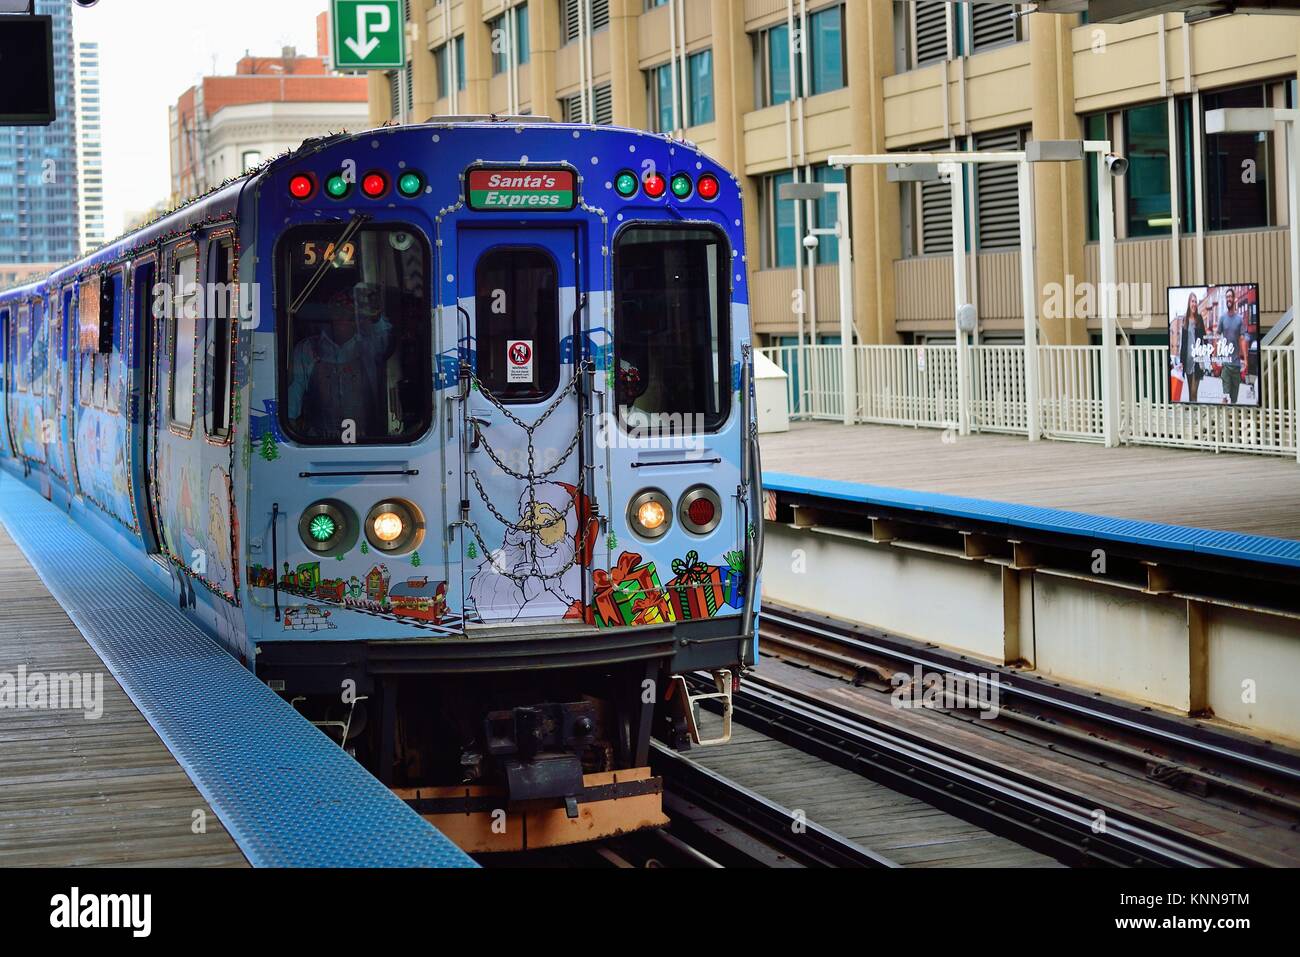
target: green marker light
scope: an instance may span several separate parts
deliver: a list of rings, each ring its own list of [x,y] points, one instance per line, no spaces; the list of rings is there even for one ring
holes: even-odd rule
[[[693,190],[693,184],[689,176],[685,174],[679,173],[672,178],[671,187],[674,196],[679,199],[685,199],[689,197]]]
[[[334,519],[327,515],[318,515],[312,519],[309,528],[309,532],[314,541],[324,543],[333,538],[337,532],[338,527]]]
[[[619,195],[624,198],[629,198],[636,194],[638,187],[638,182],[636,176],[631,172],[625,172],[619,174],[615,182],[615,188]]]
[[[398,181],[398,190],[404,197],[411,198],[417,196],[423,189],[425,185],[423,177],[419,174],[414,172],[407,172],[400,177]]]
[[[334,199],[340,199],[346,196],[350,190],[350,185],[342,175],[337,174],[332,176],[327,180],[325,188],[327,194]]]

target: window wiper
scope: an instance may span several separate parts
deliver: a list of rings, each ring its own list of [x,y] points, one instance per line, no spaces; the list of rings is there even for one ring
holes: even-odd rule
[[[322,257],[322,261],[303,288],[290,305],[287,318],[291,320],[311,296],[319,285],[328,269],[333,265],[334,259]],[[359,230],[370,218],[369,214],[359,213],[350,220],[342,232],[332,245],[336,252],[354,237]]]

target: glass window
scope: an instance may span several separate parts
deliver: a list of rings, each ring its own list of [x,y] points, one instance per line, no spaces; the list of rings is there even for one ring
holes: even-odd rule
[[[671,65],[666,64],[654,68],[648,71],[648,96],[650,112],[650,121],[654,132],[670,132],[674,130],[673,113],[673,99]]]
[[[713,122],[715,118],[714,103],[712,49],[691,54],[687,60],[690,108],[689,125],[698,125]]]
[[[787,268],[795,266],[798,253],[798,242],[795,229],[795,202],[780,200],[780,186],[793,182],[793,172],[787,171],[769,176],[765,181],[766,185],[764,225],[768,234],[767,259],[769,266],[775,268]]]
[[[1211,231],[1266,227],[1273,224],[1270,184],[1273,133],[1204,135],[1204,167],[1206,228]],[[1240,89],[1204,94],[1201,102],[1205,111],[1223,108],[1268,106],[1265,86],[1253,86]]]
[[[173,254],[172,316],[169,323],[170,387],[170,423],[185,430],[193,428],[195,361],[198,303],[197,276],[197,250],[190,248],[182,254]]]
[[[645,416],[668,416],[654,423],[662,430],[715,431],[726,421],[731,397],[729,311],[731,254],[722,234],[710,228],[643,225],[626,228],[615,241],[615,323],[617,394],[623,424],[645,424]]]
[[[442,100],[448,96],[450,87],[448,73],[447,44],[443,44],[434,51],[435,70],[437,98]]]
[[[766,51],[766,84],[767,96],[759,99],[766,106],[780,105],[791,100],[790,71],[791,65],[789,31],[788,26],[781,25],[764,32]],[[801,83],[801,79],[796,76],[796,84]]]
[[[815,95],[842,88],[846,84],[842,21],[842,7],[836,6],[809,15],[808,22],[811,59],[809,64],[811,92]]]
[[[48,337],[46,326],[46,314],[43,301],[38,299],[33,302],[32,311],[32,380],[31,391],[37,395],[44,395],[46,390],[47,355]]]
[[[31,373],[30,364],[32,347],[31,336],[31,322],[29,306],[23,305],[18,308],[16,320],[17,326],[15,364],[15,392],[25,392],[29,391]]]
[[[463,34],[456,37],[453,42],[456,78],[456,86],[459,91],[464,91],[467,87],[467,82],[465,56],[465,40]]]
[[[205,365],[204,386],[205,432],[208,437],[225,438],[230,434],[230,379],[232,324],[237,295],[234,283],[234,266],[231,241],[227,239],[209,242],[206,294],[204,298],[205,328]]]
[[[838,198],[833,194],[828,193],[817,201],[815,209],[815,228],[834,228],[838,217]],[[815,260],[820,264],[838,264],[838,236],[820,236]],[[825,166],[814,167],[813,175],[814,181],[820,183],[845,183],[845,169],[835,169]]]
[[[530,59],[529,20],[529,9],[526,2],[516,6],[513,10],[516,53],[516,61],[518,65],[523,65],[528,63]]]
[[[362,227],[349,242],[337,243],[343,230],[336,224],[291,229],[281,241],[278,258],[279,346],[279,407],[286,432],[300,443],[316,445],[409,443],[427,432],[432,415],[431,327],[429,293],[429,245],[421,234],[410,228],[393,224]]]
[[[476,359],[478,380],[498,399],[505,402],[534,402],[553,394],[559,383],[558,343],[560,332],[558,264],[546,250],[533,247],[498,247],[483,254],[477,264],[475,278],[476,302]],[[526,366],[509,362],[512,353],[527,353],[531,376],[525,379],[518,370]]]
[[[1124,110],[1125,152],[1130,165],[1123,184],[1127,194],[1126,215],[1128,236],[1133,237],[1171,234],[1173,211],[1172,213],[1169,164],[1168,107],[1163,102]],[[1095,157],[1090,156],[1091,164],[1095,173]]]
[[[118,412],[121,406],[120,391],[122,387],[123,324],[120,320],[120,307],[123,297],[123,273],[119,271],[105,278],[103,288],[104,292],[101,302],[101,310],[107,310],[107,315],[111,317],[111,352],[99,356],[98,364],[105,367],[107,381],[104,407],[111,412]]]
[[[487,26],[489,33],[493,75],[499,75],[506,72],[509,66],[508,49],[508,41],[505,18],[504,14],[489,20]]]
[[[1097,165],[1095,154],[1085,154],[1084,164],[1086,179],[1086,196],[1088,223],[1088,241],[1093,242],[1099,241],[1099,225]],[[1096,114],[1083,118],[1084,138],[1090,140],[1103,140],[1108,139],[1105,114]]]

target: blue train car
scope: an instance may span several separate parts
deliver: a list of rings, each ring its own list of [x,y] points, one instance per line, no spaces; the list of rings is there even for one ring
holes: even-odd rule
[[[142,578],[169,595],[224,646],[465,847],[478,852],[563,843],[662,823],[658,783],[647,768],[652,733],[681,747],[701,737],[683,674],[712,671],[724,708],[743,667],[754,663],[762,524],[740,184],[691,145],[638,131],[522,119],[401,126],[313,141],[37,282],[0,293],[3,363],[0,465],[34,486],[113,546]]]

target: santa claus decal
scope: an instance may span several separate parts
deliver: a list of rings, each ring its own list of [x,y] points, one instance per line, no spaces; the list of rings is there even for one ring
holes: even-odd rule
[[[582,581],[592,554],[598,522],[591,516],[589,504],[573,485],[549,481],[524,490],[519,499],[518,521],[506,527],[502,546],[484,557],[469,584],[469,598],[483,622],[511,621],[523,618],[583,618]]]

